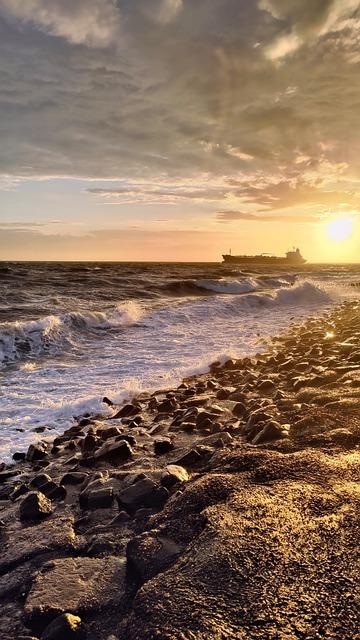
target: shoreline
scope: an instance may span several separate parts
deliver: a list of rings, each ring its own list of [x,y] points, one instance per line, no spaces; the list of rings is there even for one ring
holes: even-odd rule
[[[211,366],[209,373],[187,377],[178,388],[140,394],[114,411],[110,418],[83,418],[48,446],[30,445],[26,461],[4,466],[0,472],[0,539],[4,550],[0,557],[0,636],[7,640],[20,637],[65,638],[70,624],[67,613],[82,619],[74,622],[73,639],[120,640],[221,637],[232,638],[301,638],[316,637],[326,627],[329,638],[354,638],[359,621],[354,602],[345,594],[356,590],[351,560],[351,534],[355,536],[357,506],[354,485],[359,480],[360,402],[357,397],[360,385],[359,302],[345,302],[320,317],[309,318],[273,340],[271,352]],[[323,565],[343,576],[335,590],[316,563],[319,557]],[[264,595],[276,583],[280,596],[273,601]],[[41,635],[49,623],[59,627],[61,635],[54,630]],[[315,592],[316,582],[320,585],[322,612]],[[337,566],[333,557],[337,539],[340,545]]]

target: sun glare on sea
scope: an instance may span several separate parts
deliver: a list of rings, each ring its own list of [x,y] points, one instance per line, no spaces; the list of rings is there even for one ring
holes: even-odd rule
[[[339,218],[327,223],[326,228],[327,234],[330,239],[335,242],[342,242],[348,240],[351,236],[353,232],[354,228],[353,221],[349,218]]]

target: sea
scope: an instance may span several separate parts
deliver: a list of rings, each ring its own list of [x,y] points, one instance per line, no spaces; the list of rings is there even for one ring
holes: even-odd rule
[[[322,314],[343,300],[357,298],[360,291],[355,285],[360,282],[360,265],[306,265],[296,269],[263,267],[247,269],[243,266],[209,263],[57,263],[1,262],[0,267],[0,461],[10,461],[15,451],[25,451],[30,443],[42,438],[52,438],[72,424],[77,417],[89,414],[108,415],[110,410],[102,401],[105,395],[117,404],[141,391],[168,388],[177,384],[186,376],[207,371],[211,362],[235,357],[250,356],[267,350],[272,337],[285,331],[291,324],[302,322],[307,317]]]

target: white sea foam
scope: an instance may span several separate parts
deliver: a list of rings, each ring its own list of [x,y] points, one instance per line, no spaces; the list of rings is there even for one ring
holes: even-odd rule
[[[0,394],[0,458],[9,460],[14,450],[23,449],[40,436],[32,431],[39,426],[47,427],[43,437],[52,437],[72,423],[75,417],[86,413],[107,415],[108,410],[102,401],[104,394],[117,403],[147,388],[152,390],[177,384],[183,377],[207,371],[210,363],[216,360],[251,355],[263,350],[269,337],[283,331],[295,317],[299,321],[309,315],[321,313],[341,298],[341,291],[312,280],[297,280],[292,286],[291,281],[279,276],[282,282],[276,287],[265,278],[259,287],[260,278],[246,279],[249,291],[238,292],[243,280],[237,280],[239,287],[230,279],[214,281],[216,286],[225,287],[224,282],[231,282],[237,292],[193,298],[179,298],[170,304],[141,306],[136,302],[129,302],[101,311],[88,312],[84,311],[71,312],[34,321],[0,325],[0,343],[7,354],[25,358],[20,366],[9,368],[3,378]],[[28,352],[19,350],[22,341],[29,345],[31,360],[25,360]]]
[[[130,301],[118,305],[113,309],[107,312],[95,311],[73,311],[59,316],[53,315],[31,321],[22,321],[8,322],[0,324],[0,363],[7,364],[19,360],[49,354],[59,353],[66,347],[75,346],[79,333],[94,330],[109,329],[129,326],[139,320],[142,315],[142,309],[138,303]]]

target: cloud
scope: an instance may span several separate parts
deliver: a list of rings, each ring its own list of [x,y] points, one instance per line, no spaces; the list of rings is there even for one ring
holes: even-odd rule
[[[112,204],[152,204],[156,203],[177,204],[185,201],[214,202],[224,200],[231,189],[225,184],[212,184],[202,183],[200,175],[197,180],[185,181],[160,181],[158,184],[141,181],[129,183],[113,188],[98,188],[96,187],[88,188],[87,192],[106,200],[110,200]]]
[[[242,211],[226,210],[217,212],[216,217],[219,222],[226,223],[238,221],[246,221],[267,223],[272,222],[293,223],[297,224],[302,223],[316,223],[323,222],[323,219],[315,215],[308,215],[304,214],[298,215],[297,214],[291,215],[282,214],[274,215],[258,215]]]
[[[261,211],[273,211],[306,205],[318,205],[321,207],[335,209],[339,207],[355,208],[360,206],[360,194],[356,191],[345,191],[334,189],[325,188],[319,178],[309,182],[300,177],[288,179],[272,180],[264,183],[259,180],[238,183],[237,195],[245,202],[257,205]],[[237,184],[234,182],[233,187]]]
[[[346,19],[352,17],[359,9],[359,0],[260,0],[259,7],[268,12],[277,20],[281,21],[283,27],[281,31],[266,48],[266,54],[271,60],[276,60],[294,52],[306,43],[310,43],[323,36],[340,31],[346,27],[351,27],[350,23],[343,23]]]
[[[59,0],[1,0],[0,11],[12,20],[18,20],[26,24],[30,24],[48,34],[66,38],[71,44],[84,44],[103,47],[113,43],[118,35],[119,25],[119,13],[112,0],[73,0],[69,1]]]
[[[352,1],[264,0],[260,3],[235,0],[169,1],[151,0],[72,0],[0,0],[0,175],[7,176],[5,183],[18,188],[21,180],[63,176],[91,179],[96,192],[89,193],[103,202],[165,204],[191,202],[205,208],[232,198],[228,208],[243,210],[250,202],[254,209],[273,211],[301,205],[319,207],[356,206],[360,165],[360,138],[357,115],[360,97],[354,40],[356,24]],[[281,65],[276,65],[263,54],[285,38],[295,38],[293,51],[302,46],[301,55],[281,55]],[[113,191],[105,187],[102,180],[116,180]]]

